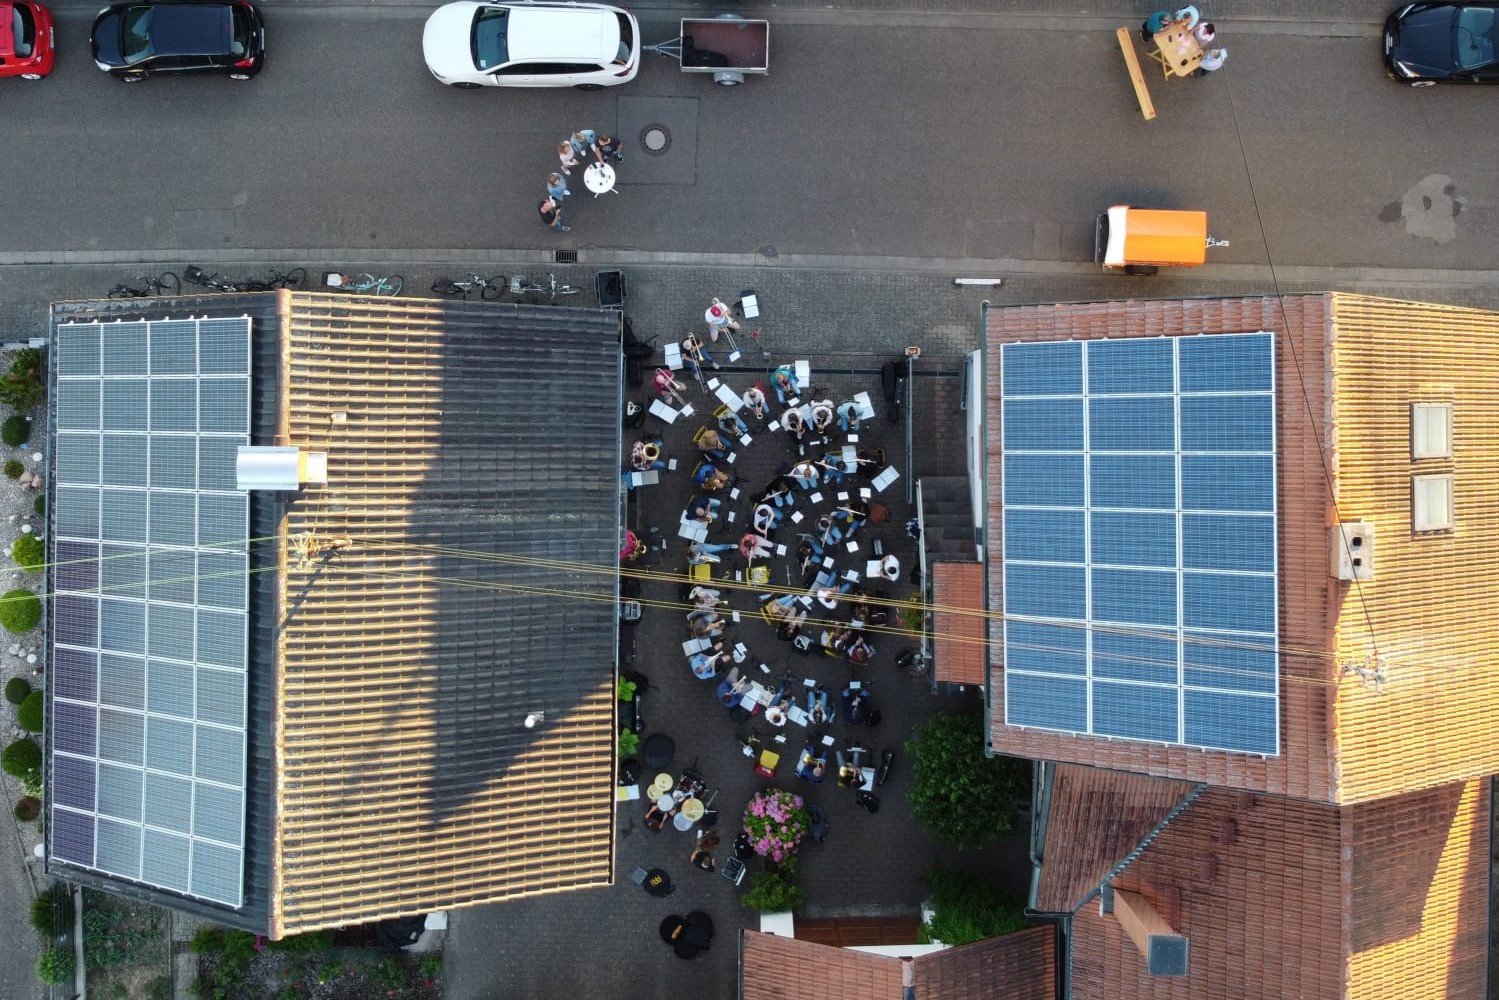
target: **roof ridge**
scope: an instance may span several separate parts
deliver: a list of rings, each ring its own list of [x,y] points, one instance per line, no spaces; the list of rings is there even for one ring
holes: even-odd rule
[[[1178,803],[1171,808],[1151,830],[1146,833],[1139,843],[1110,869],[1096,887],[1069,912],[1075,913],[1099,895],[1103,885],[1107,884],[1120,874],[1131,864],[1164,832],[1167,827],[1210,787],[1207,783],[1197,783]]]

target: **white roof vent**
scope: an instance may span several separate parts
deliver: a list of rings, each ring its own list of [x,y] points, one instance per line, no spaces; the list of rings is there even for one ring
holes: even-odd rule
[[[297,446],[240,446],[236,458],[237,488],[244,490],[279,490],[294,491],[305,485],[325,485],[327,481],[327,452],[305,452]]]
[[[1364,521],[1347,521],[1332,527],[1331,544],[1331,574],[1339,580],[1371,580],[1374,575],[1374,555],[1375,525]]]

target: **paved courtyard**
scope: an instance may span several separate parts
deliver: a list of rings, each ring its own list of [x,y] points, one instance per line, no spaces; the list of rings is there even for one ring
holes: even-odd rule
[[[707,345],[722,369],[704,368],[704,384],[679,371],[692,412],[668,424],[654,415],[624,434],[625,463],[635,440],[658,437],[677,468],[630,492],[627,523],[651,548],[625,571],[639,574],[643,618],[625,631],[635,670],[648,676],[642,737],[664,732],[676,743],[670,774],[694,765],[712,790],[721,844],[713,851],[719,868],[729,856],[748,799],[768,786],[792,790],[826,811],[831,827],[826,842],[802,845],[797,880],[808,895],[803,917],[913,915],[926,894],[921,875],[939,862],[956,864],[1019,893],[1026,877],[1023,835],[998,850],[962,856],[937,844],[914,822],[905,803],[911,764],[902,745],[919,721],[936,711],[977,711],[978,691],[941,690],[896,669],[894,656],[917,642],[900,634],[898,608],[888,608],[890,633],[867,630],[876,652],[866,666],[813,649],[806,656],[781,639],[760,612],[762,594],[806,593],[806,577],[794,557],[799,534],[816,532],[817,517],[858,500],[862,488],[889,511],[882,523],[868,522],[852,536],[859,550],[828,546],[840,582],[853,569],[871,592],[870,607],[921,598],[910,576],[918,555],[904,525],[914,513],[905,486],[919,476],[963,474],[960,355],[925,356],[918,362],[908,398],[914,400],[914,465],[907,461],[904,425],[888,421],[879,368],[895,355],[788,351],[789,337],[763,350],[746,328],[737,338],[742,357],[730,362],[727,342]],[[765,863],[755,858],[741,887],[690,865],[696,831],[652,830],[643,823],[648,791],[619,807],[616,887],[606,890],[476,909],[456,914],[448,965],[451,997],[490,997],[498,987],[529,997],[573,996],[583,981],[591,996],[733,996],[737,989],[738,930],[758,926],[758,914],[738,902]],[[787,674],[802,704],[808,678],[829,692],[837,720],[826,727],[769,724],[763,712],[739,721],[717,699],[718,678],[698,680],[684,655],[688,541],[676,533],[680,518],[694,496],[714,495],[724,500],[707,540],[738,545],[752,515],[754,496],[800,458],[792,435],[768,427],[782,415],[770,382],[774,366],[807,360],[813,385],[800,399],[839,402],[868,391],[877,415],[863,424],[854,447],[865,453],[881,450],[900,477],[880,491],[866,477],[851,475],[841,484],[794,491],[799,524],[787,518],[770,536],[787,551],[763,561],[773,574],[767,587],[748,583],[745,558],[736,550],[722,552],[711,581],[740,619],[727,625],[725,649],[745,645],[740,673],[776,688]],[[734,490],[705,495],[691,480],[700,456],[692,438],[721,404],[706,381],[713,377],[737,393],[759,383],[770,398],[764,422],[745,412],[751,443],[734,443]],[[877,767],[882,749],[896,750],[895,764],[874,815],[857,806],[851,789],[839,786],[831,750],[827,778],[818,786],[795,775],[797,758],[807,740],[827,733],[838,746],[855,741]],[[661,918],[695,910],[711,914],[719,932],[713,949],[690,961],[678,960],[656,935]],[[840,693],[855,678],[868,687],[882,718],[876,728],[848,724],[841,715]],[[757,775],[739,740],[753,730],[783,756],[774,780]],[[653,899],[629,880],[636,867],[665,869],[677,888],[671,896]],[[902,563],[898,582],[863,580],[875,541]],[[849,620],[848,599],[830,611],[814,601],[805,630],[817,642],[826,624]],[[846,437],[836,427],[829,444],[806,448],[809,458],[840,450]],[[626,389],[626,398],[647,407],[654,398],[647,369],[646,386]],[[642,786],[650,784],[657,769],[643,768]]]

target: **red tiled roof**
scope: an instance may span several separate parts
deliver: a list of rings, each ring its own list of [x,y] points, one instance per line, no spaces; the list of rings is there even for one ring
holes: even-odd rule
[[[1051,1000],[1056,999],[1056,930],[1050,926],[1037,926],[1012,934],[925,955],[915,959],[916,1000]],[[860,994],[844,993],[849,1000]]]
[[[985,683],[987,620],[985,616],[983,564],[979,563],[932,563],[933,604],[939,609],[933,613],[934,667],[938,681],[979,686]]]
[[[1115,917],[1100,915],[1098,906],[1084,906],[1072,919],[1070,979],[1074,1000],[1217,1000],[1280,997],[1426,999],[1484,996],[1486,955],[1489,799],[1486,780],[1416,792],[1381,802],[1341,807],[1219,789],[1208,790],[1175,819],[1112,884],[1143,894],[1190,944],[1189,973],[1181,978],[1152,977]]]
[[[1040,912],[1071,913],[1100,885],[1109,872],[1143,841],[1196,786],[1191,782],[1064,764],[1055,767],[1047,812],[1039,882],[1034,907]]]
[[[842,1000],[846,997],[899,1000],[902,995],[902,978],[899,959],[864,952],[801,941],[792,938],[746,930],[741,941],[741,1000]]]
[[[1013,342],[1273,331],[1276,335],[1276,423],[1280,660],[1280,753],[1263,757],[1005,726],[1002,630],[989,645],[992,744],[999,753],[1141,772],[1330,803],[1370,801],[1499,771],[1499,707],[1490,693],[1499,690],[1499,588],[1475,579],[1470,569],[1499,561],[1499,509],[1490,500],[1499,484],[1499,395],[1492,390],[1492,372],[1499,367],[1499,313],[1332,293],[1307,296],[1109,302],[996,308],[987,312],[987,347]],[[1374,579],[1357,586],[1329,575],[1332,525],[1338,520],[1370,520],[1376,527]],[[1410,529],[1412,476],[1424,472],[1453,472],[1454,532],[1419,535]],[[1453,402],[1452,458],[1414,462],[1410,454],[1410,403]],[[988,608],[1003,608],[1000,438],[990,436],[987,469]],[[1385,668],[1385,683],[1376,690],[1341,668],[1377,663]],[[996,413],[1000,400],[999,365],[990,365],[985,406]]]
[[[1328,801],[1334,797],[1335,781],[1330,749],[1332,685],[1336,672],[1332,657],[1333,583],[1327,572],[1329,489],[1322,472],[1319,445],[1329,407],[1327,370],[1330,296],[1131,301],[998,308],[988,311],[988,346],[994,351],[1001,343],[1258,331],[1276,331],[1277,426],[1281,676],[1280,754],[1269,757],[1014,728],[1004,724],[1004,679],[1002,669],[991,669],[992,741],[996,752],[1039,759],[1067,761]],[[987,490],[990,609],[1003,608],[1002,519],[999,514],[1002,455],[1000,438],[990,435]],[[1000,401],[999,366],[990,364],[985,406],[997,413]],[[991,665],[1001,666],[1004,648],[998,638],[990,646]]]
[[[802,941],[746,930],[741,941],[741,1000],[902,1000],[902,959]],[[912,960],[917,1000],[1056,1000],[1056,931],[1050,926],[1037,926],[1012,934],[917,957]],[[804,974],[807,969],[817,970],[815,975]]]

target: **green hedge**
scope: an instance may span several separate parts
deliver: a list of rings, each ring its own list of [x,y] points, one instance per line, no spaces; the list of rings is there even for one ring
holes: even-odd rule
[[[32,592],[23,588],[17,588],[0,595],[0,624],[11,632],[19,634],[28,632],[36,626],[40,620],[42,611],[39,598]]]
[[[27,442],[31,432],[31,421],[22,414],[15,414],[0,423],[0,438],[6,446],[17,447]]]
[[[45,561],[45,547],[43,542],[33,534],[23,534],[15,539],[12,546],[12,556],[15,562],[25,570],[34,572],[42,568]]]
[[[8,459],[3,466],[3,471],[6,477],[14,480],[19,479],[25,470],[25,466],[20,460],[14,459]]]
[[[18,707],[17,713],[18,723],[21,729],[33,733],[43,732],[44,705],[45,699],[43,691],[38,690],[32,692]]]

